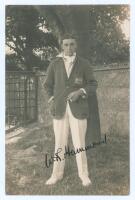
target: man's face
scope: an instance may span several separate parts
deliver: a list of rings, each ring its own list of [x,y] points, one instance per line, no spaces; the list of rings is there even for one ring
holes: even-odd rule
[[[72,56],[76,51],[77,43],[76,45],[76,40],[74,39],[64,39],[62,43],[62,48],[64,52],[65,55],[68,56]]]

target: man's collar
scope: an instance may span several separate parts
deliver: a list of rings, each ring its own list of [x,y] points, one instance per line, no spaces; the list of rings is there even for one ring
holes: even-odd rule
[[[76,52],[71,56],[66,56],[63,52],[63,57],[66,59],[72,59],[73,57],[73,60],[76,56]]]
[[[76,52],[71,56],[66,56],[65,57],[64,52],[63,52],[59,54],[55,57],[61,57],[65,60],[72,60],[73,61],[76,57]]]

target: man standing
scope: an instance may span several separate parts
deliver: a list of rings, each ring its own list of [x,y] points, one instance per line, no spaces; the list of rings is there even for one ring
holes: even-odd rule
[[[49,98],[48,102],[53,116],[53,125],[55,137],[55,153],[61,147],[64,155],[64,150],[67,145],[68,140],[69,130],[70,128],[73,143],[75,150],[79,148],[85,148],[85,139],[87,128],[87,119],[89,115],[88,97],[96,90],[97,86],[97,82],[94,77],[93,73],[88,61],[78,56],[76,51],[77,49],[77,42],[74,36],[69,34],[65,34],[62,40],[62,48],[63,52],[54,59],[50,64],[48,68],[46,81],[45,85]],[[83,151],[77,154],[76,153],[76,158],[78,170],[78,174],[82,182],[82,186],[87,186],[91,184],[91,180],[89,178],[87,160],[86,153],[87,152]],[[51,177],[47,180],[46,184],[49,185],[54,184],[59,180],[63,179],[65,161],[60,161],[54,162],[53,171]]]

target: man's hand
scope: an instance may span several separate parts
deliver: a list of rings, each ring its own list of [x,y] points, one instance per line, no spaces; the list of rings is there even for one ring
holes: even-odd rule
[[[67,100],[72,102],[77,101],[79,97],[83,94],[83,91],[82,90],[79,90],[75,91],[69,94]]]

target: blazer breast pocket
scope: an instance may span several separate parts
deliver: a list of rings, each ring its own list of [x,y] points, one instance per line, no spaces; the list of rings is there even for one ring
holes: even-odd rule
[[[81,77],[76,77],[74,81],[74,84],[79,86],[82,85],[83,85],[83,78]]]

